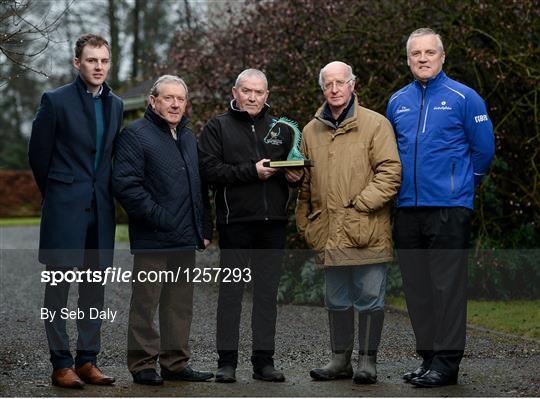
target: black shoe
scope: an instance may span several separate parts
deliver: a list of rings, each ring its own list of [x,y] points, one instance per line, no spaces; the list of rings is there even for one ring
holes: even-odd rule
[[[436,370],[428,370],[426,373],[419,377],[416,377],[411,380],[412,384],[419,387],[436,387],[448,385],[453,385],[457,384],[457,373],[453,375],[449,376],[442,373]]]
[[[232,383],[236,382],[235,372],[236,368],[234,366],[230,365],[224,365],[226,366],[219,367],[217,373],[216,372],[215,382],[218,383]]]
[[[281,382],[285,381],[285,377],[283,373],[279,371],[275,370],[274,365],[266,365],[260,369],[254,370],[252,377],[255,379],[264,381],[273,382]]]
[[[163,380],[157,373],[155,369],[150,368],[148,369],[144,369],[138,372],[132,374],[134,383],[146,385],[163,385]]]
[[[214,375],[212,372],[202,371],[193,370],[189,365],[185,369],[179,372],[172,372],[164,368],[161,369],[161,375],[164,380],[177,381],[182,381],[201,382],[206,381],[214,377]]]
[[[411,380],[417,377],[420,377],[426,373],[429,370],[422,365],[415,370],[411,372],[405,373],[402,378],[406,382],[411,382]]]

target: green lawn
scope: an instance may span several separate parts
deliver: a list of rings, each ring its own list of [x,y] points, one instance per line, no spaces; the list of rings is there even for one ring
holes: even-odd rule
[[[481,327],[535,339],[540,339],[540,300],[528,301],[486,301],[468,300],[468,323]],[[403,297],[387,297],[386,302],[391,305],[401,309],[406,310],[406,305]]]
[[[4,227],[15,226],[24,226],[39,225],[40,221],[39,217],[30,217],[28,218],[0,218],[0,226]],[[126,224],[118,224],[116,227],[116,235],[115,240],[122,242],[129,242],[128,229]]]
[[[129,239],[128,228],[127,224],[117,224],[116,229],[116,233],[115,240],[121,242],[129,242]]]
[[[0,226],[16,226],[35,225],[39,225],[40,221],[40,217],[21,217],[17,218],[0,218]]]

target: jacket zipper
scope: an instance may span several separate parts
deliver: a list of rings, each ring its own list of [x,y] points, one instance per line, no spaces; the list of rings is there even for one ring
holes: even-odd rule
[[[287,214],[288,207],[290,200],[291,196],[291,192],[292,190],[288,188],[288,196],[285,206],[285,211]]]
[[[266,190],[266,183],[267,182],[263,181],[263,198],[264,208],[265,220],[268,220],[268,208]],[[256,134],[255,125],[253,124],[251,125],[253,136],[254,134],[255,142],[255,148],[257,156],[259,160],[262,159],[257,145],[257,138]]]
[[[226,196],[227,187],[225,185],[223,193],[225,205],[226,207],[226,224],[229,224],[229,217],[230,211]]]
[[[452,164],[451,182],[451,192],[454,193],[455,185],[455,161],[453,161]]]
[[[419,115],[418,124],[415,141],[414,164],[414,179],[415,201],[415,205],[417,208],[418,204],[418,198],[417,175],[417,163],[418,143],[418,139],[421,126],[422,118],[423,106],[424,108],[425,94],[426,88],[422,88],[422,95],[421,106]]]

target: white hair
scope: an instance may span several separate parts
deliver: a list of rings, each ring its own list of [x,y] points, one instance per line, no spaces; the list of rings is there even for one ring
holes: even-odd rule
[[[439,49],[443,52],[444,52],[444,48],[441,36],[436,32],[430,28],[419,28],[411,33],[408,38],[406,45],[406,50],[408,55],[409,54],[410,48],[410,44],[413,38],[419,37],[421,36],[432,35],[436,37],[437,42]]]
[[[185,88],[186,94],[186,98],[188,95],[188,89],[187,85],[183,79],[177,76],[173,75],[163,75],[157,79],[153,85],[150,91],[150,95],[156,97],[159,95],[160,87],[163,83],[173,82],[181,85]]]
[[[345,65],[348,73],[349,78],[346,80],[356,80],[356,76],[353,73],[352,67],[349,65],[340,61],[333,61],[325,66],[320,70],[319,77],[319,83],[320,87],[324,90],[324,83],[325,85],[324,78],[324,73],[326,72],[326,68],[330,65],[336,62],[340,63]]]
[[[255,77],[263,80],[267,89],[268,89],[268,82],[265,74],[261,71],[257,69],[251,68],[250,68],[241,72],[238,76],[235,82],[235,88],[239,88],[241,81],[246,79],[250,77]]]

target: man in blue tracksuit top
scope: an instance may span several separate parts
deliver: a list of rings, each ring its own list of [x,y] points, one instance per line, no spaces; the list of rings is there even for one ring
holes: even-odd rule
[[[423,28],[412,32],[407,42],[407,61],[415,80],[391,96],[387,109],[387,116],[395,130],[402,167],[402,183],[398,198],[394,232],[408,309],[416,338],[416,349],[424,360],[418,369],[403,376],[404,380],[418,386],[428,387],[455,384],[465,345],[466,313],[467,260],[473,203],[475,188],[489,169],[494,152],[493,127],[482,98],[472,89],[447,77],[442,70],[445,54],[440,36],[431,29]]]

